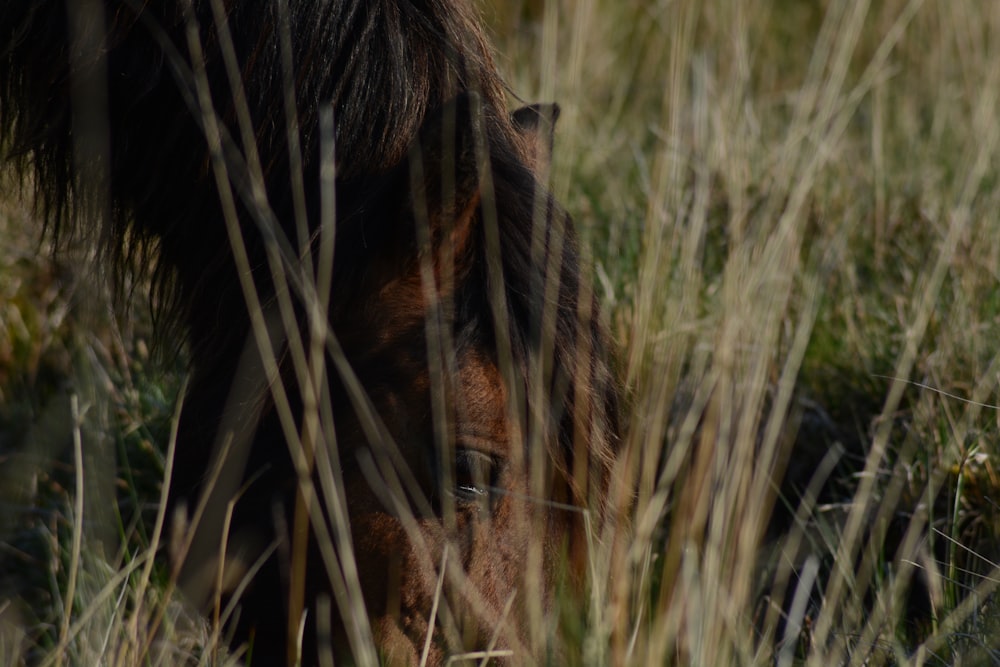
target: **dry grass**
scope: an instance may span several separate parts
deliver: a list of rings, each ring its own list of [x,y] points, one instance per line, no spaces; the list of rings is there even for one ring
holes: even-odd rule
[[[998,183],[1000,5],[972,0],[825,1],[601,0],[495,3],[483,1],[511,87],[524,99],[561,102],[553,181],[591,247],[595,282],[621,350],[619,367],[629,394],[628,431],[614,495],[625,517],[602,528],[591,560],[590,609],[559,609],[536,640],[579,664],[1000,664],[1000,617],[994,592],[1000,559],[996,340],[1000,340]],[[91,510],[71,501],[72,477],[49,467],[40,477],[56,487],[4,502],[58,508],[27,526],[47,540],[47,593],[28,627],[0,606],[0,651],[54,664],[177,664],[177,651],[219,665],[212,632],[163,602],[167,578],[148,568],[155,511],[98,539],[81,531]],[[75,471],[101,440],[169,442],[170,400],[149,401],[177,384],[137,380],[126,358],[138,358],[131,332],[104,340],[63,330],[63,309],[79,306],[21,286],[0,302],[0,395],[5,405],[2,438],[34,443],[45,409],[68,412],[74,392],[102,418],[49,438],[81,438]],[[64,391],[58,380],[39,381],[39,358],[77,376],[84,357],[89,378]],[[144,634],[149,615],[171,620],[156,641]],[[360,656],[372,658],[363,621],[353,637]],[[95,546],[119,536],[132,547],[102,551]],[[8,527],[6,552],[28,553]],[[21,266],[5,242],[0,261]],[[336,582],[349,609],[351,581]],[[141,493],[129,482],[120,496]],[[137,503],[156,502],[147,489]]]

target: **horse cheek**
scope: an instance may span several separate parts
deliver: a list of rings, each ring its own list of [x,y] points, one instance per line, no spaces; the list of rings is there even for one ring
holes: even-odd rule
[[[508,634],[518,643],[525,632],[513,614],[504,619],[499,615],[512,596],[516,607],[520,597],[527,594],[523,589],[527,559],[529,533],[523,509],[513,507],[518,502],[506,497],[499,501],[494,512],[489,518],[473,520],[473,534],[466,562],[470,586],[476,589],[476,593],[487,605],[485,618],[468,619],[476,630],[476,646],[487,644],[501,622],[506,627],[499,636],[496,648],[506,648]]]

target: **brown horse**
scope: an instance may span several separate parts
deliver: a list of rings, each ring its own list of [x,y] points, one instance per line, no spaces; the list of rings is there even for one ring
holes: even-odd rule
[[[137,0],[3,0],[0,4],[0,134],[14,167],[32,175],[36,201],[55,236],[92,233],[121,283],[136,270],[150,277],[162,328],[182,327],[192,364],[171,478],[172,556],[180,588],[195,606],[232,599],[236,641],[251,641],[254,664],[273,664],[302,652],[306,664],[327,652],[368,660],[438,664],[459,650],[512,651],[520,663],[542,640],[530,621],[546,610],[558,580],[580,584],[585,511],[601,511],[617,441],[617,397],[596,304],[583,285],[572,222],[543,187],[555,108],[506,109],[504,89],[475,16],[462,0],[187,0],[153,3]]]

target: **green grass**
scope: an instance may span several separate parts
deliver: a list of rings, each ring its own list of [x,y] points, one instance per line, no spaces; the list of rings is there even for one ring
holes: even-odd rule
[[[997,388],[1000,333],[1000,195],[999,184],[1000,4],[970,0],[854,2],[577,0],[506,3],[483,2],[504,73],[521,99],[560,102],[553,184],[586,239],[629,396],[627,442],[615,488],[624,520],[606,529],[593,556],[591,609],[560,609],[554,650],[580,664],[807,664],[1000,664],[1000,611],[995,591],[1000,560]],[[113,320],[100,295],[83,294],[93,281],[37,254],[24,211],[12,204],[2,210],[0,258],[0,472],[18,459],[16,443],[34,447],[33,485],[4,486],[4,562],[21,559],[37,576],[0,616],[0,651],[54,660],[61,642],[73,664],[139,664],[134,648],[148,643],[139,623],[162,606],[164,576],[142,576],[153,521],[157,485],[179,379],[147,361],[144,327]],[[82,435],[83,451],[117,452],[117,473],[93,484],[119,499],[99,541],[88,530],[81,555],[75,555],[73,432]],[[173,645],[212,663],[212,631],[168,608]],[[51,411],[67,413],[73,396],[91,411],[79,428],[46,429]],[[64,601],[75,569],[75,604]]]

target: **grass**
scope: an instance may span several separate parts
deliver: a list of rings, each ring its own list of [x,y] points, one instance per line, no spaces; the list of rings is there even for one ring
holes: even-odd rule
[[[618,364],[629,393],[628,430],[616,488],[626,520],[607,526],[592,557],[590,609],[560,609],[553,648],[578,664],[980,665],[1000,663],[1000,611],[994,587],[1000,579],[1000,478],[997,471],[1000,238],[998,177],[1000,5],[970,0],[794,1],[526,0],[520,3],[483,3],[510,87],[526,100],[558,100],[562,106],[554,161],[554,188],[576,219],[593,257],[595,283],[620,349]],[[0,607],[0,649],[10,662],[139,665],[136,648],[152,644],[139,620],[164,612],[174,626],[149,661],[172,665],[179,650],[208,665],[225,660],[213,647],[212,630],[163,604],[165,574],[147,567],[159,475],[180,378],[146,362],[144,328],[116,321],[85,288],[88,277],[34,253],[38,246],[22,208],[3,208],[0,251],[0,449],[4,472],[29,451],[31,484],[4,483],[3,559],[36,574],[12,604]],[[82,508],[74,502],[75,472],[92,473],[85,456],[102,449],[119,454],[117,474],[86,481]],[[74,435],[83,443],[74,465]]]

